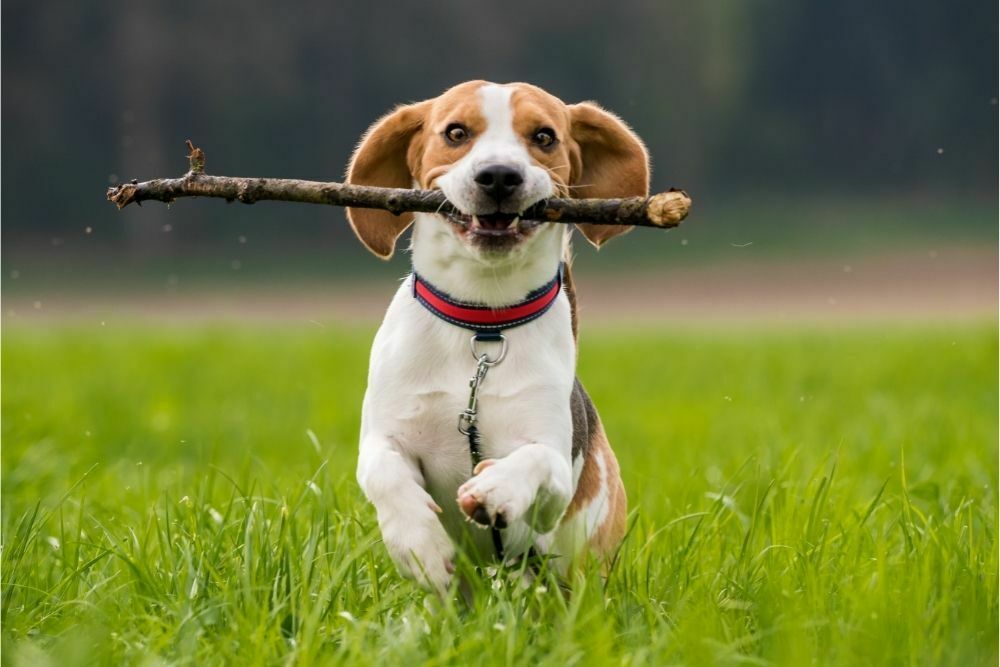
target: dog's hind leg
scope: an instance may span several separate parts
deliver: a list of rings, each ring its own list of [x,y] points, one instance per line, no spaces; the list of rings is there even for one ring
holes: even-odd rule
[[[575,493],[553,537],[553,550],[569,561],[586,550],[602,559],[611,558],[624,536],[626,528],[627,498],[620,474],[618,462],[608,440],[597,412],[582,385],[577,380],[571,399],[573,419],[573,446],[574,468],[579,471]]]

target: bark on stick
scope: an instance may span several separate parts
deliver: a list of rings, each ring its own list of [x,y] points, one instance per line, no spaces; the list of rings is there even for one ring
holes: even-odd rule
[[[130,204],[153,200],[168,203],[184,197],[211,197],[251,204],[260,201],[281,201],[381,209],[397,214],[407,212],[458,213],[441,191],[369,187],[341,183],[271,178],[212,176],[204,173],[205,154],[189,142],[189,172],[178,178],[153,180],[142,182],[134,181],[109,188],[106,197],[120,209]],[[522,214],[523,219],[551,222],[641,226],[659,228],[674,228],[686,217],[692,200],[680,189],[648,196],[616,199],[575,199],[553,198],[538,202]]]

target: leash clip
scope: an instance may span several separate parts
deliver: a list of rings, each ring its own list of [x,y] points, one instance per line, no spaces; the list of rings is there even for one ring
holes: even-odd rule
[[[503,361],[507,353],[507,339],[502,333],[498,333],[488,335],[478,334],[472,336],[470,343],[473,356],[477,360],[476,374],[469,379],[470,392],[468,404],[465,410],[459,415],[458,426],[458,431],[467,437],[475,427],[478,416],[478,395],[480,387],[486,376],[489,369]],[[481,352],[477,346],[478,342],[499,342],[501,346],[496,356],[491,358],[486,352]]]

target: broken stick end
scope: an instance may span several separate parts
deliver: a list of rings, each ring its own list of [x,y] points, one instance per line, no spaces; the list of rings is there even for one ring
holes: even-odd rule
[[[134,184],[122,184],[107,189],[107,199],[115,204],[120,211],[123,208],[134,201],[134,197],[137,189]]]
[[[671,190],[671,191],[658,194],[651,197],[647,206],[647,217],[656,227],[667,228],[674,227],[680,224],[688,214],[692,203],[691,198],[682,190]]]

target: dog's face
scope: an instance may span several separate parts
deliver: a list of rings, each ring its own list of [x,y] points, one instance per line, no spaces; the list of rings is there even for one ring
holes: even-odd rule
[[[566,194],[570,175],[570,154],[563,137],[568,136],[568,112],[562,103],[539,89],[525,87],[467,84],[453,89],[435,101],[428,116],[429,130],[421,157],[419,186],[426,188],[440,188],[462,214],[447,217],[454,235],[476,252],[501,254],[529,241],[539,223],[520,219],[520,213],[536,202],[559,193]]]
[[[435,99],[400,107],[373,125],[363,138],[351,162],[347,176],[348,183],[386,187],[441,189],[461,214],[437,217],[442,228],[475,256],[489,258],[525,251],[542,226],[553,224],[521,220],[520,213],[538,201],[553,196],[592,197],[622,197],[648,194],[648,159],[641,141],[618,118],[590,103],[568,105],[535,86],[521,83],[501,85],[475,81],[456,86]],[[348,208],[348,216],[358,237],[373,253],[386,259],[392,255],[397,238],[413,220],[412,214],[396,216],[384,211]],[[579,225],[585,236],[597,246],[629,228],[597,225]]]

